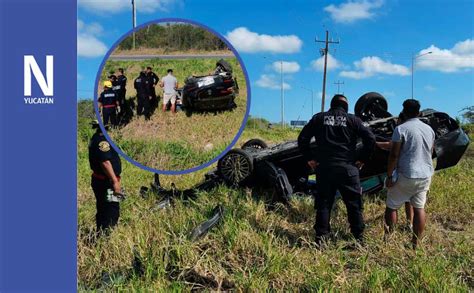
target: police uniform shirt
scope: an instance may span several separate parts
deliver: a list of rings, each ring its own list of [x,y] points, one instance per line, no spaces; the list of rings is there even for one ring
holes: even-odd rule
[[[111,89],[106,89],[108,90],[103,91],[100,96],[98,100],[103,106],[110,105],[116,105],[117,97],[116,93]]]
[[[366,161],[373,150],[375,143],[375,138],[370,129],[364,126],[361,119],[352,114],[349,114],[341,108],[337,107],[326,112],[319,113],[314,116],[303,129],[298,138],[298,144],[301,151],[306,160],[315,160],[320,163],[353,163],[357,160]],[[356,147],[358,137],[362,138],[363,144],[363,148],[360,154],[357,154]],[[317,146],[315,154],[311,153],[310,142],[312,137],[315,137]]]
[[[120,84],[119,80],[115,79],[116,80],[112,81],[112,90],[116,92],[117,93],[119,93],[121,90],[121,82]]]
[[[135,81],[135,82],[134,86],[137,91],[138,96],[139,95],[150,96],[150,88],[149,86],[150,82],[146,75],[140,75]]]
[[[138,92],[141,89],[142,77],[141,75],[135,79],[134,82],[134,87]]]
[[[154,72],[150,72],[147,76],[151,84],[148,86],[152,86],[157,84],[159,80],[159,78]]]
[[[118,76],[117,80],[118,84],[120,87],[121,92],[125,92],[126,90],[127,77],[123,75],[119,75],[121,76]]]
[[[91,139],[89,146],[89,160],[90,166],[94,173],[101,175],[106,176],[100,164],[105,161],[110,161],[112,165],[114,172],[116,176],[120,176],[121,172],[121,163],[120,158],[118,154],[110,145],[102,133],[98,132],[99,133],[95,133]]]

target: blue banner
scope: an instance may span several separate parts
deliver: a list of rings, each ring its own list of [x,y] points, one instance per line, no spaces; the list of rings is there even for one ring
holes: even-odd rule
[[[47,1],[3,0],[0,4],[0,34],[2,42],[0,50],[0,131],[2,140],[0,144],[0,291],[76,291],[76,233],[77,227],[76,188],[76,132],[76,27],[76,0]]]

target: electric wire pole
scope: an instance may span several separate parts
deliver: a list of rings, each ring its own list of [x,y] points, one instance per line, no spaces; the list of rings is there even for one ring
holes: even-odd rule
[[[334,40],[329,41],[329,33],[326,29],[326,36],[325,41],[320,41],[316,38],[315,42],[325,43],[325,48],[321,50],[324,55],[324,67],[323,80],[322,97],[321,112],[324,112],[325,96],[326,81],[327,67],[327,58],[329,46],[329,44],[339,44],[339,41],[332,41]]]
[[[131,0],[132,8],[132,26],[134,30],[136,27],[136,13],[135,0]],[[135,35],[135,31],[133,31],[133,35],[132,39],[133,39],[132,45],[133,49],[135,49],[136,43]]]
[[[284,88],[283,71],[283,62],[284,61],[280,60],[280,64],[281,82],[281,124],[283,128],[285,127],[284,116]]]
[[[423,54],[416,55],[412,55],[411,60],[411,99],[415,98],[414,97],[414,64],[417,58],[430,54],[432,54],[432,51],[430,51]]]
[[[337,94],[340,94],[340,85],[344,85],[344,81],[340,82],[338,79],[338,81],[333,83],[336,85],[337,85]]]

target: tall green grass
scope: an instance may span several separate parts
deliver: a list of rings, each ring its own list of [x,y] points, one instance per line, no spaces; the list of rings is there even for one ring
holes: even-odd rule
[[[290,207],[277,206],[271,210],[268,206],[268,194],[261,190],[233,189],[221,186],[207,192],[201,192],[195,201],[177,200],[171,209],[152,211],[155,202],[154,198],[143,199],[138,196],[138,188],[152,181],[152,174],[139,169],[124,161],[123,184],[128,191],[128,199],[121,204],[121,216],[119,225],[108,238],[101,239],[95,244],[87,243],[87,237],[94,228],[95,200],[89,185],[89,171],[86,159],[87,136],[89,131],[79,126],[79,157],[78,282],[80,290],[141,291],[187,291],[191,289],[253,291],[385,291],[468,292],[474,289],[473,217],[474,199],[472,188],[474,173],[474,151],[472,147],[457,166],[437,173],[434,178],[426,210],[428,214],[427,230],[420,250],[414,252],[408,247],[410,236],[405,230],[398,229],[387,244],[383,240],[383,218],[385,193],[364,197],[367,245],[364,249],[346,250],[345,246],[350,242],[346,213],[343,203],[339,202],[331,223],[336,233],[336,241],[329,244],[326,250],[320,251],[315,248],[313,227],[314,221],[313,199],[309,198],[295,199]],[[225,208],[224,221],[200,241],[192,242],[187,237],[193,227],[207,218],[213,207],[220,202]],[[103,272],[114,273],[130,271],[133,247],[137,248],[144,260],[145,272],[143,276],[132,276],[104,284],[101,280]],[[268,141],[277,141],[276,133],[287,139],[296,138],[297,132],[289,129],[269,129],[248,127],[243,134],[247,138],[259,137]],[[173,181],[178,188],[187,188],[201,181],[206,170],[182,176],[162,176],[163,184],[168,188]]]

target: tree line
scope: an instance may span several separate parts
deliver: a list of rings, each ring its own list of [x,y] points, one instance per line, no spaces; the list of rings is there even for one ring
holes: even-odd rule
[[[218,37],[212,33],[202,28],[188,24],[171,24],[152,24],[136,32],[136,48],[155,48],[162,49],[165,51],[177,51],[200,50],[204,50],[208,51],[215,50],[224,50],[228,49],[227,45]],[[118,48],[122,50],[129,50],[133,48],[133,38],[131,34],[121,42]]]

